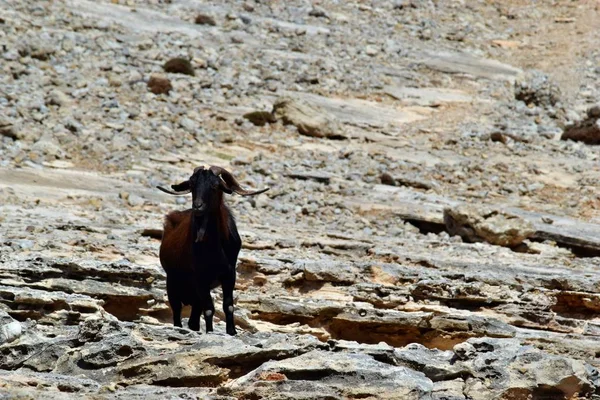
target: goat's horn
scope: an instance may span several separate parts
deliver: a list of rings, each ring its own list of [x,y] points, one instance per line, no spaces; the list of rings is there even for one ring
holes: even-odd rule
[[[217,176],[219,176],[231,190],[240,195],[245,196],[257,195],[261,193],[265,192],[270,189],[268,188],[254,191],[243,189],[237,181],[230,172],[221,167],[215,166],[210,166],[210,171]]]

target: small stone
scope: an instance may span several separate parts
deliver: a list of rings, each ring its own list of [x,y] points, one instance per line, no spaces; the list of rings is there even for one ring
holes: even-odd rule
[[[515,82],[515,98],[522,101],[526,104],[531,104],[544,107],[553,106],[560,100],[561,92],[559,87],[545,74],[539,71],[532,70],[520,75]]]
[[[64,93],[61,91],[57,89],[53,89],[48,95],[46,102],[47,105],[55,105],[61,107],[67,105],[71,102],[70,98]]]
[[[182,58],[173,58],[166,62],[163,67],[164,71],[170,73],[177,73],[191,76],[195,75],[193,67],[190,61],[186,59]]]
[[[396,185],[396,181],[395,180],[389,173],[385,172],[381,174],[380,179],[382,184],[387,185],[394,186]]]
[[[235,44],[240,44],[244,43],[244,37],[241,35],[237,34],[233,34],[231,37],[231,42]]]
[[[22,335],[22,327],[20,323],[14,319],[4,311],[0,311],[0,345],[5,343],[9,343],[15,340]]]
[[[18,321],[14,321],[0,327],[0,344],[9,343],[15,340],[22,335],[22,329],[21,325]]]
[[[202,25],[216,26],[217,25],[216,21],[214,17],[210,15],[201,13],[196,16],[195,20],[195,24]]]
[[[55,143],[53,139],[44,136],[34,144],[30,147],[32,151],[37,151],[43,154],[57,157],[62,156],[63,152],[59,145]]]
[[[490,136],[490,140],[494,142],[499,142],[505,144],[507,144],[508,140],[507,136],[499,132],[493,132]]]
[[[0,121],[0,136],[5,136],[10,138],[14,140],[17,140],[21,138],[19,134],[18,135],[17,130],[13,124],[7,121]]]
[[[401,10],[406,8],[408,4],[407,0],[394,0],[393,3],[393,9],[397,9]]]
[[[133,207],[136,207],[144,205],[145,201],[143,198],[137,195],[133,194],[129,194],[128,198],[127,199],[128,204]]]
[[[197,126],[197,125],[194,121],[189,118],[185,117],[184,117],[180,119],[179,124],[180,126],[189,132],[194,132]]]
[[[267,283],[268,281],[267,277],[263,274],[259,273],[253,277],[253,283],[256,285],[261,286]]]
[[[165,77],[157,75],[152,75],[148,81],[147,85],[150,91],[155,94],[168,94],[173,88],[171,83],[169,79]]]
[[[600,118],[600,105],[597,104],[589,108],[587,112],[588,117],[595,118]]]
[[[309,15],[315,17],[321,18],[325,18],[330,19],[330,18],[326,10],[321,7],[317,6],[313,6],[311,10],[309,11]]]
[[[365,49],[365,53],[370,56],[374,56],[378,54],[379,53],[379,49],[376,47],[371,45],[367,45]]]
[[[272,113],[268,111],[253,111],[243,115],[244,118],[248,120],[252,123],[257,126],[263,126],[268,123],[272,123],[276,122],[276,119]]]

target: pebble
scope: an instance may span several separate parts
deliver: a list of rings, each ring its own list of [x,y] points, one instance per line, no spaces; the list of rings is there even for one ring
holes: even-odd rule
[[[367,45],[365,49],[365,53],[370,56],[374,56],[378,54],[380,49],[372,45]]]
[[[142,197],[139,196],[134,194],[129,194],[128,198],[127,199],[128,204],[133,207],[138,207],[144,205],[145,201]]]
[[[147,85],[150,91],[155,94],[168,94],[173,88],[171,81],[167,78],[163,76],[156,75],[152,75],[148,81]]]

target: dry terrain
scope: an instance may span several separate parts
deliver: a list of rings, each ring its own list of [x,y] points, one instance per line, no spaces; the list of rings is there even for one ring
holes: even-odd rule
[[[166,398],[259,399],[600,399],[600,150],[600,38],[598,1],[452,0],[261,1],[123,0],[0,0],[0,399],[162,399]],[[226,336],[219,289],[213,291],[218,311],[214,334],[203,334],[172,326],[158,254],[163,217],[169,210],[189,208],[190,198],[168,196],[154,188],[186,179],[197,165],[219,165],[231,171],[247,187],[271,189],[256,197],[228,196],[227,201],[236,216],[243,241],[235,295],[238,336]],[[173,58],[181,58],[177,68],[165,66]]]

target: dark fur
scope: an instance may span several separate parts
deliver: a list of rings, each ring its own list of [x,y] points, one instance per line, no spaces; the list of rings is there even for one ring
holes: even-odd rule
[[[188,325],[190,329],[198,331],[200,327],[200,314],[204,313],[207,333],[213,330],[212,321],[214,306],[210,292],[211,289],[221,285],[223,290],[223,308],[226,318],[226,332],[231,335],[236,335],[233,313],[233,291],[236,279],[236,264],[241,245],[241,241],[233,216],[223,201],[223,193],[219,189],[208,193],[206,188],[200,188],[194,198],[203,196],[208,208],[201,216],[195,214],[192,209],[172,212],[166,216],[162,241],[160,248],[160,261],[167,275],[167,294],[172,311],[174,325],[181,327],[181,310],[183,305],[192,305],[192,310]],[[196,241],[196,233],[199,226],[207,226],[201,241]]]

